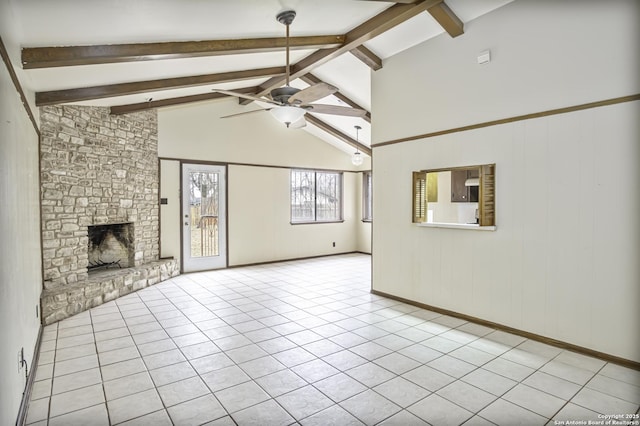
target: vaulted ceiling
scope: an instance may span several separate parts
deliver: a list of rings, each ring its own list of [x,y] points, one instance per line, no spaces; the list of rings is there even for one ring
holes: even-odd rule
[[[298,13],[291,27],[291,85],[300,89],[324,81],[339,88],[340,92],[322,99],[321,103],[365,109],[369,113],[363,118],[307,113],[307,131],[350,154],[355,146],[369,154],[371,123],[370,74],[384,67],[385,59],[416,44],[445,33],[452,38],[463,36],[466,23],[507,3],[512,0],[405,0],[401,1],[335,0],[111,0],[94,1],[72,0],[10,0],[20,23],[14,37],[22,46],[23,83],[36,93],[36,106],[67,103],[110,107],[113,114],[212,100],[228,97],[212,89],[225,89],[260,96],[285,83],[285,27],[274,19],[277,13],[290,8]],[[247,111],[263,108],[266,104],[240,99]],[[356,140],[355,125],[363,127]],[[249,115],[228,120],[251,120]],[[410,90],[399,82],[401,90]]]

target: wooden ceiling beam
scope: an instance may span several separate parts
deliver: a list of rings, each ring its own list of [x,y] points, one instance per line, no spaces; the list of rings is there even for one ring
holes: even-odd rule
[[[464,33],[463,23],[448,6],[446,3],[443,2],[433,7],[428,9],[428,11],[431,15],[438,23],[450,36],[454,38]]]
[[[367,111],[365,116],[361,118],[370,123],[371,123],[371,113],[365,108],[358,104],[354,101],[345,95],[340,92],[337,92],[332,95],[353,108],[361,109]],[[311,73],[309,73],[299,78],[302,79],[301,80],[310,85],[318,84],[323,82],[322,80]]]
[[[359,150],[364,153],[370,156],[372,155],[372,151],[370,147],[359,142],[352,138],[348,135],[338,130],[333,127],[310,113],[306,113],[305,116],[305,120],[310,123],[324,131]]]
[[[185,104],[223,98],[229,97],[229,95],[215,92],[187,96],[164,99],[153,101],[115,106],[110,107],[110,113],[114,115],[119,115],[147,110],[155,108]],[[256,93],[259,89],[257,86],[247,87],[234,89],[235,92],[250,94]]]
[[[366,65],[370,67],[374,72],[382,68],[382,59],[380,58],[374,53],[364,45],[361,45],[351,50],[350,49],[350,53],[360,60]]]
[[[295,64],[292,68],[291,79],[298,78],[310,72],[315,68],[361,45],[365,42],[389,30],[424,11],[441,4],[444,0],[423,0],[413,4],[396,4],[392,6],[348,32],[345,36],[345,42],[341,47],[318,50]],[[284,84],[286,79],[282,77],[277,79],[272,79],[260,86],[262,90],[256,95],[261,96],[268,94],[271,90]],[[245,104],[252,102],[248,100],[242,104]]]
[[[187,87],[265,77],[270,77],[276,75],[284,75],[285,67],[272,67],[268,68],[194,76],[125,83],[81,88],[41,92],[36,92],[36,106],[49,105],[128,95],[147,92]]]
[[[164,59],[169,59],[212,56],[280,51],[286,47],[286,37],[278,38],[261,38],[175,42],[77,46],[22,48],[22,65],[24,69],[32,69],[54,67],[141,61]],[[345,39],[345,35],[323,35],[319,36],[290,37],[290,49],[316,49],[337,47],[343,44]]]

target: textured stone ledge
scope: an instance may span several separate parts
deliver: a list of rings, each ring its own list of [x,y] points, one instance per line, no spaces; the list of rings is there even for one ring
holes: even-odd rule
[[[123,269],[111,269],[99,271],[94,274],[89,275],[88,279],[63,288],[45,289],[41,296],[42,317],[44,325],[48,325],[130,293],[179,275],[179,266],[176,259],[171,259],[152,262],[140,266]]]

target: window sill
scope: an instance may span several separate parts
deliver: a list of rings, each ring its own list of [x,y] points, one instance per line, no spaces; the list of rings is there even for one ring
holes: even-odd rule
[[[343,220],[337,220],[335,221],[318,221],[298,222],[290,222],[291,225],[301,225],[320,224],[329,224],[342,223],[345,221]]]
[[[437,228],[462,229],[470,230],[483,231],[495,231],[497,226],[481,226],[477,224],[469,224],[447,223],[441,223],[425,222],[423,223],[419,223],[416,225],[420,227]]]

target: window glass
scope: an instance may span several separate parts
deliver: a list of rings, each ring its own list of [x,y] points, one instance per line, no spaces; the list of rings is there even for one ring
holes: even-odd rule
[[[370,171],[363,174],[363,221],[372,221],[372,174]]]
[[[291,170],[291,223],[325,222],[333,222],[342,220],[342,174],[337,172],[324,172],[308,170]]]

